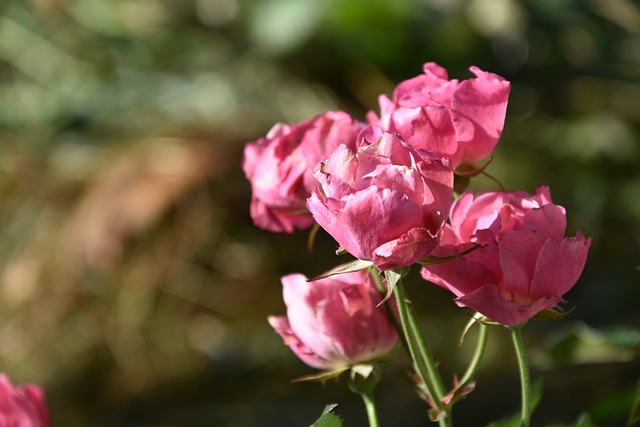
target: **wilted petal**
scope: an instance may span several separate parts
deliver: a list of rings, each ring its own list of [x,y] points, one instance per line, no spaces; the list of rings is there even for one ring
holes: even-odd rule
[[[316,165],[325,158],[338,146],[345,145],[355,149],[357,135],[364,126],[342,111],[330,111],[326,113],[295,125],[281,124],[274,126],[267,136],[245,146],[243,157],[243,170],[252,187],[252,198],[251,215],[254,222],[258,227],[275,232],[292,232],[297,228],[307,228],[314,222],[307,219],[298,220],[295,216],[306,216],[305,211],[306,199],[318,184],[312,174]]]

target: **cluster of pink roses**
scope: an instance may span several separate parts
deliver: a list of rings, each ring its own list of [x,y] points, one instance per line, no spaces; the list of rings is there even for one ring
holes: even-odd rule
[[[422,277],[455,293],[457,305],[469,307],[494,321],[511,326],[525,322],[541,311],[556,306],[582,273],[591,240],[578,233],[575,237],[565,238],[566,220],[565,209],[552,203],[548,188],[540,187],[533,196],[523,191],[493,191],[477,194],[467,190],[454,201],[454,179],[457,171],[482,170],[475,163],[490,156],[502,132],[511,84],[499,76],[471,67],[476,77],[463,81],[449,80],[445,69],[433,63],[426,63],[423,74],[398,84],[391,99],[383,94],[379,99],[381,116],[369,112],[366,123],[359,122],[343,112],[331,111],[296,125],[277,124],[266,137],[245,146],[243,168],[252,188],[251,215],[256,226],[275,232],[291,232],[318,224],[336,239],[341,249],[385,272],[415,264],[429,256],[452,257],[451,261],[422,266]],[[396,343],[398,336],[389,326],[389,315],[366,271],[361,271],[309,282],[300,274],[282,278],[287,317],[270,317],[270,323],[302,360],[315,368],[328,369],[370,361],[382,355]]]

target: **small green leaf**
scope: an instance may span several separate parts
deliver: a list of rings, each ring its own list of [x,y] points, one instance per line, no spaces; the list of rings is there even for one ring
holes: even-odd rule
[[[383,300],[378,304],[380,305],[386,302],[390,298],[393,293],[395,287],[401,280],[404,277],[408,274],[410,267],[404,267],[398,269],[388,270],[384,271],[385,278],[387,282],[387,293]]]
[[[357,259],[349,264],[335,268],[316,277],[311,279],[306,280],[309,282],[318,280],[326,278],[335,275],[347,273],[354,272],[366,269],[373,266],[373,262],[369,261]]]
[[[462,346],[464,342],[464,339],[471,328],[472,326],[478,322],[482,322],[482,319],[486,317],[485,316],[477,312],[476,312],[466,325],[460,337],[458,345]]]
[[[339,405],[337,404],[333,403],[335,404],[327,404],[323,410],[322,416],[328,413],[329,413]]]
[[[310,427],[344,427],[343,420],[336,414],[331,411],[338,405],[334,404],[331,404],[326,406],[321,417]]]

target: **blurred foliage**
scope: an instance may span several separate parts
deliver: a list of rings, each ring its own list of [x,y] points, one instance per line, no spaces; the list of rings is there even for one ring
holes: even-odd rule
[[[265,134],[275,121],[296,122],[339,107],[360,118],[377,106],[377,94],[390,92],[395,83],[420,73],[422,63],[432,60],[448,68],[452,77],[467,78],[470,64],[502,75],[513,82],[506,128],[488,171],[511,190],[549,184],[556,202],[567,207],[570,233],[578,229],[595,238],[585,274],[566,299],[577,308],[562,321],[531,324],[528,330],[535,375],[548,377],[535,423],[573,423],[591,407],[595,409],[575,425],[620,425],[629,415],[640,370],[638,349],[640,285],[640,7],[632,0],[324,0],[5,0],[0,3],[0,215],[0,367],[18,381],[38,381],[45,385],[55,425],[78,426],[178,425],[183,426],[309,425],[327,400],[340,400],[346,425],[355,426],[362,417],[360,403],[340,386],[288,385],[289,378],[309,373],[269,328],[264,317],[284,310],[280,295],[279,275],[294,271],[315,275],[337,264],[332,240],[320,234],[314,255],[304,252],[306,234],[274,235],[257,230],[248,218],[249,187],[240,170],[242,145]],[[508,374],[504,333],[494,332],[476,391],[460,404],[460,425],[487,423],[517,409],[516,381]],[[409,290],[423,310],[425,328],[445,369],[460,372],[467,354],[450,330],[461,331],[467,319],[453,305],[449,294],[416,281]],[[425,420],[423,403],[415,401],[400,357],[380,385],[381,423],[415,425]],[[496,188],[492,180],[480,177],[472,183],[477,189]],[[605,411],[606,402],[617,402],[616,410]]]

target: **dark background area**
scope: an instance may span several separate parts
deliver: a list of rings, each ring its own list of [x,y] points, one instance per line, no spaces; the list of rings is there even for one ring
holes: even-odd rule
[[[17,383],[33,381],[43,384],[55,426],[302,426],[312,424],[327,403],[336,403],[348,427],[365,426],[365,414],[358,397],[342,382],[290,384],[290,379],[313,372],[290,352],[266,322],[266,315],[284,313],[279,277],[294,271],[313,276],[344,261],[334,255],[335,242],[320,232],[313,254],[306,252],[306,231],[283,236],[258,230],[249,219],[250,188],[240,168],[243,145],[264,135],[275,122],[298,122],[330,109],[344,109],[362,121],[367,110],[377,110],[377,94],[390,93],[396,83],[421,73],[423,62],[434,61],[447,68],[451,78],[468,79],[471,64],[503,76],[513,83],[504,133],[487,171],[511,190],[550,185],[554,202],[567,207],[570,236],[578,229],[594,239],[582,279],[565,297],[573,311],[561,321],[530,323],[524,331],[534,378],[543,378],[544,394],[532,425],[559,426],[590,418],[593,425],[621,426],[630,414],[640,375],[640,6],[631,0],[421,0],[178,0],[7,0],[0,3],[0,367]],[[481,426],[519,410],[519,389],[516,366],[506,329],[492,327],[487,354],[479,370],[477,389],[453,409],[456,426]],[[475,340],[472,332],[460,349],[457,340],[469,317],[445,291],[420,280],[415,270],[406,285],[447,382],[464,370]],[[413,394],[406,357],[398,350],[386,364],[377,394],[382,425],[425,425],[427,406]],[[493,180],[480,176],[471,183],[477,191],[498,187]]]

